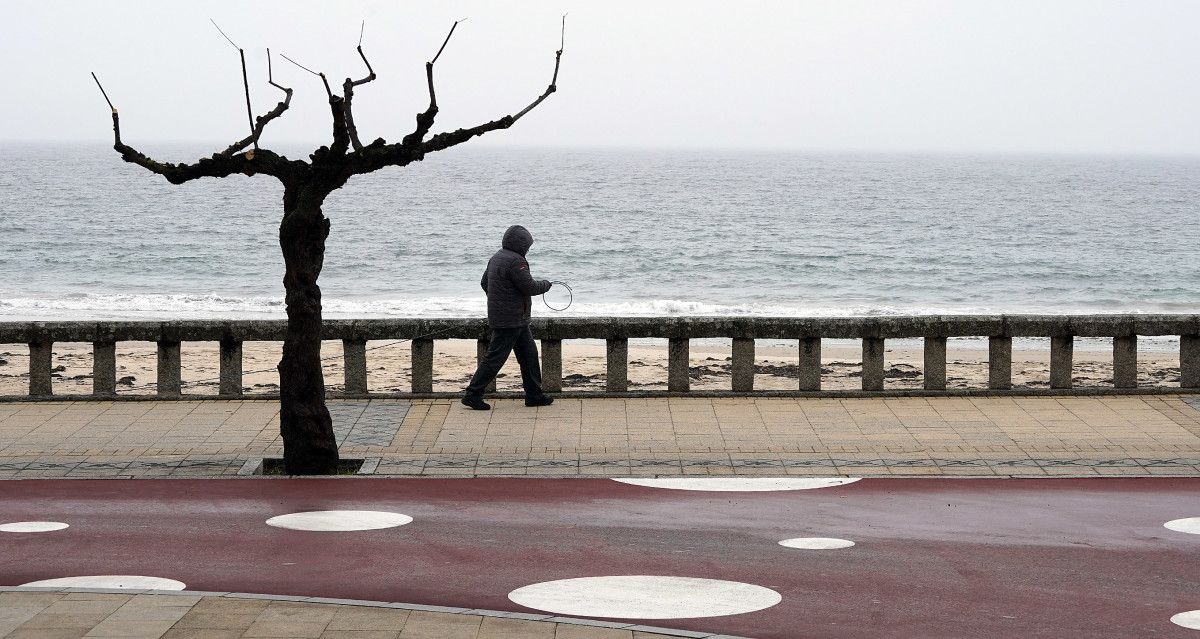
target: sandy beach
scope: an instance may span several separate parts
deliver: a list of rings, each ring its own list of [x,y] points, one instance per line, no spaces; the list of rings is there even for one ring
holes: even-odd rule
[[[368,343],[368,385],[372,392],[407,392],[410,387],[410,352],[408,343],[379,342]],[[603,390],[606,363],[603,343],[563,343],[563,388],[571,390]],[[153,394],[156,380],[156,352],[154,343],[118,343],[118,395]],[[475,342],[464,340],[445,340],[435,342],[434,390],[455,392],[464,387],[475,366]],[[91,392],[92,357],[90,344],[56,344],[54,349],[54,393],[59,394],[87,394]],[[217,394],[218,352],[216,343],[183,343],[181,354],[185,394]],[[281,343],[257,342],[244,344],[244,390],[248,395],[277,393],[278,376],[275,370],[281,351]],[[946,379],[950,388],[986,388],[988,374],[986,344],[977,341],[961,346],[950,342]],[[796,388],[797,347],[757,346],[755,389],[791,390]],[[631,390],[659,390],[667,388],[667,351],[664,339],[661,344],[629,344],[629,378]],[[730,388],[730,347],[693,342],[691,347],[692,389],[725,390]],[[861,386],[861,350],[855,345],[824,345],[823,350],[823,389],[855,389]],[[885,388],[921,388],[922,349],[918,347],[886,348]],[[28,392],[28,352],[24,344],[0,345],[0,395],[22,395]],[[1013,350],[1013,386],[1040,389],[1049,386],[1049,350]],[[1180,382],[1177,352],[1144,352],[1139,355],[1139,385],[1172,387]],[[1111,350],[1080,350],[1078,344],[1075,353],[1075,386],[1112,386]],[[340,341],[324,343],[326,386],[332,391],[341,391],[343,376]],[[497,380],[498,390],[520,390],[520,372],[514,357],[510,359]]]

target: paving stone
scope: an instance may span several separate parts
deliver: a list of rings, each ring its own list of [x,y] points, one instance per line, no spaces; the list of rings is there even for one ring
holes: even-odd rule
[[[23,626],[5,635],[5,639],[81,639],[93,626],[89,624],[84,626],[70,627],[27,627]]]
[[[259,611],[248,613],[240,613],[217,610],[203,610],[193,609],[178,620],[173,627],[181,629],[219,629],[236,630],[240,633],[251,626],[258,617]]]
[[[111,617],[93,627],[84,637],[89,638],[96,637],[134,639],[158,639],[170,629],[175,620],[170,619],[165,620],[157,619],[116,619]]]
[[[404,610],[360,607],[338,609],[325,631],[394,631],[398,634],[406,624],[410,613]]]
[[[1180,474],[1194,471],[1200,437],[1200,395],[1181,396],[941,398],[769,398],[565,399],[546,410],[527,411],[518,401],[500,400],[488,415],[464,410],[446,400],[331,400],[329,404],[345,456],[371,458],[375,474],[458,476],[573,476],[733,474],[755,476],[815,473],[904,474],[963,474],[965,468],[978,467],[983,475],[1021,470],[1061,473],[1069,466],[1090,474],[1129,475],[1129,469],[1144,468],[1146,474]],[[0,478],[67,476],[108,477],[207,476],[236,474],[251,458],[280,455],[276,401],[187,401],[104,406],[89,402],[24,405],[9,417],[0,416],[0,428],[13,443],[0,449]],[[947,463],[913,460],[919,452]]]
[[[502,617],[484,617],[481,622],[478,633],[477,639],[555,639],[555,625],[534,621]]]
[[[414,611],[410,615],[404,628],[400,635],[401,639],[476,639],[483,618],[475,616],[419,611]]]
[[[632,639],[632,631],[621,629],[593,627],[567,624],[557,624],[556,629],[555,639]]]
[[[243,635],[245,628],[229,629],[201,628],[182,628],[175,626],[162,635],[162,639],[240,639]]]

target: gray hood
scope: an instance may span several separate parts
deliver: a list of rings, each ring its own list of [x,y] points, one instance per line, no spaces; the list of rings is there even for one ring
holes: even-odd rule
[[[534,241],[530,232],[522,226],[515,225],[508,228],[503,236],[502,247],[515,252],[524,257]]]

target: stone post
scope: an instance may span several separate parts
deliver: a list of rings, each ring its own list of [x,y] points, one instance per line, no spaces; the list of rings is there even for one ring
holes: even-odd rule
[[[431,393],[433,389],[433,369],[434,343],[432,339],[418,338],[411,341],[411,392],[416,393]]]
[[[1010,390],[1012,386],[1012,338],[1008,336],[989,336],[989,388],[993,390]]]
[[[1074,336],[1051,336],[1050,368],[1050,389],[1071,389],[1073,385],[1073,350]]]
[[[157,341],[157,396],[162,397],[178,398],[181,394],[181,342],[172,340]]]
[[[1180,341],[1180,353],[1181,387],[1191,389],[1200,389],[1200,335],[1182,335]]]
[[[343,339],[344,379],[344,394],[363,395],[368,393],[366,349],[366,341],[359,339]]]
[[[799,377],[799,391],[821,391],[821,380],[822,356],[821,337],[806,337],[799,340],[799,359],[798,363]]]
[[[689,338],[670,338],[668,348],[669,353],[668,372],[668,392],[687,392],[690,388],[690,365]]]
[[[862,390],[871,391],[882,391],[884,384],[884,338],[867,337],[862,339]]]
[[[116,393],[116,342],[103,341],[101,342],[93,342],[93,396],[110,396]]]
[[[1114,337],[1113,342],[1113,379],[1115,388],[1137,388],[1137,335]]]
[[[947,336],[926,336],[923,340],[923,386],[925,390],[945,390],[947,383]]]
[[[542,384],[544,392],[561,392],[562,388],[562,341],[558,339],[542,339],[541,343],[542,347]]]
[[[606,342],[606,357],[607,363],[606,388],[607,392],[624,392],[628,390],[628,338],[609,338]]]
[[[489,340],[485,339],[477,339],[477,364],[481,364],[484,360],[489,346]],[[495,393],[497,387],[495,377],[489,383],[484,390],[485,393]],[[545,390],[545,379],[543,379],[543,385]]]
[[[755,340],[750,338],[734,338],[732,342],[732,390],[736,392],[751,392],[754,388],[755,358]]]
[[[52,352],[53,342],[49,341],[42,342],[32,342],[28,344],[29,352],[29,396],[47,396],[52,395]]]
[[[220,341],[219,368],[219,395],[229,397],[241,397],[243,393],[243,341],[228,339]]]

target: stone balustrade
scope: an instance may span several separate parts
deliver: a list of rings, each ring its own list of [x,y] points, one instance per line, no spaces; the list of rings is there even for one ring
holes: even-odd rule
[[[668,339],[668,394],[689,392],[689,344],[691,339],[732,338],[732,393],[754,393],[755,339],[799,341],[797,393],[821,392],[821,339],[854,339],[862,341],[862,391],[884,391],[884,346],[887,339],[924,338],[924,390],[933,393],[946,392],[947,337],[987,337],[989,342],[989,392],[1012,390],[1012,338],[1017,337],[1051,338],[1050,389],[1064,392],[1072,388],[1073,344],[1074,337],[1113,338],[1114,388],[1121,392],[1137,388],[1137,336],[1180,336],[1181,390],[1200,390],[1200,315],[1020,315],[782,318],[760,317],[616,317],[535,319],[531,328],[541,344],[544,387],[552,393],[562,390],[562,341],[573,339],[604,339],[607,344],[606,392],[628,393],[628,340],[638,338]],[[169,398],[181,396],[180,346],[182,342],[218,342],[220,346],[220,395],[232,398],[242,395],[242,344],[247,341],[283,341],[286,325],[283,320],[156,322],[0,322],[0,343],[23,343],[29,346],[29,396],[52,397],[52,347],[55,342],[92,342],[94,350],[93,395],[110,398],[116,391],[116,343],[127,340],[158,343],[157,397]],[[369,396],[367,380],[368,340],[410,340],[412,359],[411,394],[433,393],[434,339],[475,339],[480,356],[485,351],[488,337],[486,322],[478,319],[377,319],[369,320],[326,320],[322,339],[343,341],[345,396]]]

